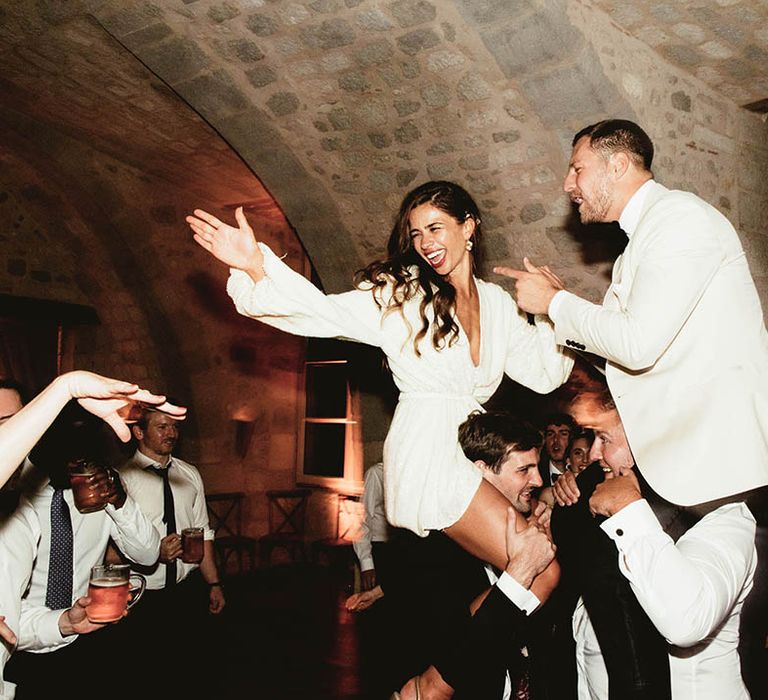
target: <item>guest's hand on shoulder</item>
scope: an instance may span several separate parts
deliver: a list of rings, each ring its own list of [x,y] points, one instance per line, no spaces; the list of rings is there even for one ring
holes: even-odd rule
[[[571,506],[578,502],[580,495],[580,491],[577,485],[576,477],[571,471],[566,471],[557,479],[552,488],[555,500],[559,506]]]

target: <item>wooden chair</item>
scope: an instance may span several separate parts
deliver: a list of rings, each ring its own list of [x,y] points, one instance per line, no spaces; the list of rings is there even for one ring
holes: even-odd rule
[[[337,493],[336,498],[336,519],[335,536],[315,540],[312,544],[313,561],[320,563],[324,560],[334,567],[340,570],[348,570],[356,561],[352,545],[355,540],[359,537],[363,514],[363,507],[359,496]]]
[[[215,539],[214,544],[217,557],[217,563],[222,573],[226,573],[228,569],[228,564],[231,557],[237,564],[237,573],[241,573],[253,568],[256,555],[257,538],[242,535],[242,503],[246,495],[242,492],[208,494],[206,498],[211,528],[215,531]],[[247,555],[248,569],[244,565],[244,555]]]
[[[288,490],[270,490],[266,492],[268,503],[269,533],[259,538],[260,561],[269,564],[271,560],[271,555],[275,548],[280,548],[286,551],[294,562],[298,560],[306,561],[305,530],[307,503],[312,490],[299,488]]]

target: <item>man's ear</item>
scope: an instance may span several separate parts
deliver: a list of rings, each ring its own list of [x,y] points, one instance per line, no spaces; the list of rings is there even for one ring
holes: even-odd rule
[[[141,441],[143,437],[143,431],[141,427],[136,424],[131,426],[131,431],[133,435],[136,440]]]
[[[489,465],[482,460],[475,460],[473,464],[482,470],[487,470],[489,469]]]
[[[617,151],[611,155],[609,163],[610,174],[615,178],[613,179],[618,180],[625,176],[629,170],[632,163],[628,154],[622,151]]]

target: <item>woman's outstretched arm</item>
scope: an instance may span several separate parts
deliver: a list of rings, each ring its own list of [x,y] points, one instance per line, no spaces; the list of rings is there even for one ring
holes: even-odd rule
[[[163,395],[155,395],[131,383],[109,378],[86,371],[73,371],[59,376],[30,402],[0,427],[0,486],[6,482],[63,408],[72,399],[76,399],[85,409],[104,420],[124,442],[130,440],[130,431],[127,423],[131,421],[128,409],[137,402],[150,405],[178,420],[185,418],[186,409],[167,404]]]

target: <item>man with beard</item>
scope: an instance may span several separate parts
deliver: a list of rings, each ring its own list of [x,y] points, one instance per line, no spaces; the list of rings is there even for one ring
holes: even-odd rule
[[[652,488],[667,501],[685,507],[727,497],[743,501],[768,484],[768,341],[759,298],[735,229],[719,211],[691,193],[670,190],[655,181],[651,170],[654,148],[649,136],[632,121],[609,119],[584,128],[576,134],[564,188],[579,211],[582,224],[617,221],[630,240],[613,267],[612,282],[601,305],[589,302],[565,290],[560,279],[547,267],[536,267],[525,259],[526,270],[496,269],[516,279],[518,305],[528,313],[547,313],[554,322],[556,343],[606,358],[605,375],[639,468]],[[765,512],[756,513],[759,558],[755,586],[743,614],[742,659],[747,684],[755,697],[767,696],[768,653],[765,648],[768,614]],[[721,435],[728,435],[728,469],[723,469]]]

